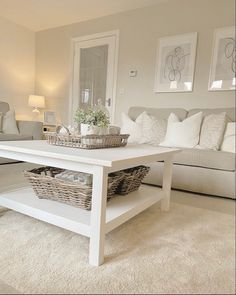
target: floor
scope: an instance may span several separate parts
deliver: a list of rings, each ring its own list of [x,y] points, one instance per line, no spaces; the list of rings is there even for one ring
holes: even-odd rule
[[[188,193],[180,191],[172,191],[172,202],[177,204],[186,205],[191,207],[205,209],[233,216],[235,216],[235,201],[227,199],[200,195],[196,194]],[[21,173],[22,170],[31,168],[33,164],[21,163],[20,164],[0,165],[0,191],[8,190],[10,188],[20,187],[25,185],[25,181]],[[21,294],[17,290],[6,284],[0,280],[0,294]],[[1,213],[1,207],[0,209],[0,215]]]

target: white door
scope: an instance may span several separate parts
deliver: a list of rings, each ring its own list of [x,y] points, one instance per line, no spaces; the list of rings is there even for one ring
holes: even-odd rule
[[[73,40],[73,66],[72,85],[70,111],[70,122],[72,125],[74,114],[78,108],[84,108],[97,105],[98,101],[108,109],[112,122],[114,118],[115,106],[116,84],[117,67],[118,47],[118,32],[116,31],[93,35],[80,38]]]

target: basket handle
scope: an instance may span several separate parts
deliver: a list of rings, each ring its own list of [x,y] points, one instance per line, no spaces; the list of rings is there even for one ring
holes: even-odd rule
[[[70,135],[70,131],[69,131],[68,127],[67,127],[63,124],[59,125],[56,127],[56,134],[59,134],[61,129],[64,128],[66,131],[68,135]]]

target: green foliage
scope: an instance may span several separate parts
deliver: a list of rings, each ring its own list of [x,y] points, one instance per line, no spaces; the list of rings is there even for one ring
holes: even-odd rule
[[[98,109],[89,108],[87,109],[78,109],[76,112],[74,120],[79,124],[87,124],[96,126],[101,127],[107,127],[109,124],[109,118],[105,111]]]

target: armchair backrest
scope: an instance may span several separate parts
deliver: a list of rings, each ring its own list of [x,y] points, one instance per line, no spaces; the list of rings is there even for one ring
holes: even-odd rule
[[[9,111],[10,109],[9,104],[5,102],[1,102],[0,100],[0,113],[5,113]]]

